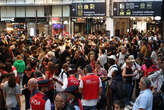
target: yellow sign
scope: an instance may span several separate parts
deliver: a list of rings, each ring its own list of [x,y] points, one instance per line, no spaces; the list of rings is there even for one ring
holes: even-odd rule
[[[125,13],[122,9],[120,12],[120,15],[125,15]]]
[[[84,9],[88,10],[89,8],[90,7],[86,4],[85,6],[84,4]]]
[[[127,10],[126,13],[126,15],[131,15],[131,11],[129,10]]]
[[[83,9],[83,5],[82,4],[78,4],[78,9]]]
[[[90,4],[90,9],[95,9],[95,4]]]

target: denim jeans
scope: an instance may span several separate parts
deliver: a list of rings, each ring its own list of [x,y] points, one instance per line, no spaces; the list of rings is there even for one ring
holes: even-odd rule
[[[126,99],[126,105],[128,105],[131,99],[132,91],[133,87],[131,83],[126,83],[126,87],[128,92],[128,97]]]
[[[23,88],[22,86],[23,78],[24,73],[18,73],[19,81],[20,87]]]
[[[83,106],[83,110],[96,110],[96,106]]]

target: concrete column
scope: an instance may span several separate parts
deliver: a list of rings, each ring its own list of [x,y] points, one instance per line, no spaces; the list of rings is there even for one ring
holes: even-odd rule
[[[114,19],[110,17],[107,17],[106,20],[106,31],[109,31],[110,32],[110,36],[114,36],[114,29],[115,31],[114,27],[115,29],[114,24]]]
[[[69,34],[72,34],[72,21],[70,16],[69,19]]]

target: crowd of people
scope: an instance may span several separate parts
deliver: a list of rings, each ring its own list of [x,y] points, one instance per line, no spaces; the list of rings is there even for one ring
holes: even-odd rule
[[[0,110],[124,110],[125,106],[133,110],[161,110],[164,106],[164,42],[159,33],[150,32],[148,33],[141,33],[133,30],[123,36],[114,36],[110,37],[103,34],[99,34],[95,33],[87,35],[79,34],[79,33],[71,36],[65,35],[45,36],[41,34],[37,36],[33,37],[3,32],[0,36]],[[26,101],[21,101],[23,96]]]

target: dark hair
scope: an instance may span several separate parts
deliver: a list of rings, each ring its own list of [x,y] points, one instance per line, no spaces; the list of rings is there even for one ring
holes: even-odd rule
[[[120,106],[120,108],[124,108],[125,107],[125,103],[121,100],[118,100],[114,101],[114,104],[116,104]]]
[[[150,88],[151,84],[150,80],[146,77],[142,77],[142,81],[145,87],[146,88]]]
[[[103,54],[105,53],[105,49],[103,49],[101,50]]]
[[[93,72],[92,66],[89,64],[85,66],[85,68],[86,72],[91,73]]]
[[[12,88],[16,87],[16,80],[15,75],[11,73],[11,74],[8,81],[8,86]]]
[[[107,61],[108,64],[113,65],[115,64],[115,60],[108,58]]]

